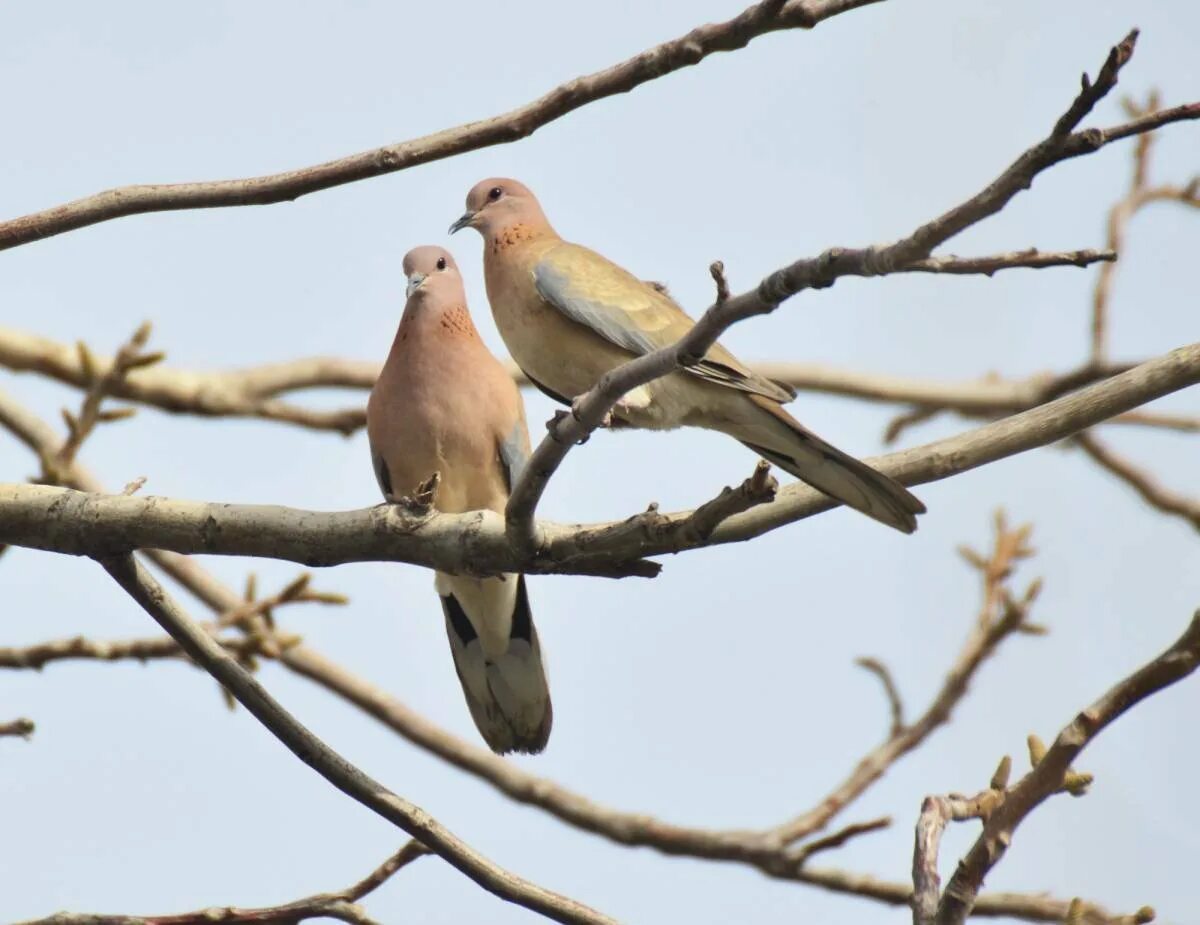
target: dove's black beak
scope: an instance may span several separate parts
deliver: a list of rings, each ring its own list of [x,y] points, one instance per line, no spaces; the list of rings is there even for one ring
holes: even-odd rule
[[[464,228],[471,226],[476,214],[475,212],[467,211],[449,227],[448,233],[451,235]]]

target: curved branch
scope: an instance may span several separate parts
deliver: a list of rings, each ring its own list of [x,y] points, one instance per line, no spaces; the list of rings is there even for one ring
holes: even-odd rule
[[[960,862],[937,907],[936,922],[940,925],[961,925],[969,915],[984,877],[1003,856],[1017,827],[1043,801],[1061,789],[1074,761],[1087,745],[1109,725],[1142,700],[1181,680],[1200,667],[1200,614],[1198,610],[1181,636],[1170,648],[1116,685],[1090,706],[1079,713],[1071,723],[1061,731],[1052,747],[1037,762],[1033,769],[1005,794],[1003,801],[987,818],[982,834]]]
[[[219,922],[223,925],[253,925],[257,923],[295,923],[320,918],[329,918],[359,925],[373,925],[373,921],[356,905],[358,901],[380,886],[399,870],[429,852],[419,841],[411,840],[363,879],[347,888],[336,892],[317,894],[278,906],[257,908],[211,907],[192,912],[153,916],[78,914],[61,912],[45,918],[23,922],[16,925],[212,925]]]
[[[1200,500],[1174,491],[1160,484],[1155,477],[1124,458],[1113,450],[1104,442],[1091,433],[1079,433],[1073,441],[1094,461],[1102,468],[1131,486],[1146,503],[1164,513],[1179,517],[1190,523],[1193,528],[1200,530]]]
[[[267,204],[290,201],[313,192],[406,169],[486,147],[522,140],[539,128],[579,108],[696,64],[713,53],[738,50],[757,37],[775,31],[797,28],[810,29],[829,18],[882,0],[762,0],[727,22],[700,26],[679,38],[660,44],[612,67],[565,83],[534,101],[504,114],[310,167],[246,179],[191,183],[139,185],[113,189],[36,213],[0,223],[0,251],[115,218],[149,212]]]
[[[100,564],[128,594],[173,637],[194,661],[205,669],[284,745],[337,789],[406,832],[489,892],[562,923],[588,923],[614,925],[613,920],[580,903],[517,876],[489,861],[418,807],[384,787],[342,757],[300,723],[275,700],[264,687],[177,605],[134,557],[129,554],[97,558]]]
[[[694,529],[694,511],[665,514],[652,510],[621,521],[586,526],[539,523],[544,542],[536,559],[525,560],[509,544],[501,517],[490,512],[415,515],[398,506],[381,505],[358,511],[323,513],[273,506],[206,503],[137,496],[105,496],[46,486],[0,484],[0,542],[72,554],[107,555],[138,548],[168,549],[176,552],[258,556],[323,566],[355,561],[403,561],[447,571],[486,574],[513,571],[621,576],[654,574],[658,567],[644,558],[705,546],[743,541],[834,507],[834,501],[803,484],[788,485],[774,499],[724,520],[705,538]],[[880,471],[909,486],[939,480],[1068,437],[1116,415],[1200,381],[1199,342],[1038,407],[951,438],[869,460]],[[0,424],[5,419],[5,403],[0,400]]]

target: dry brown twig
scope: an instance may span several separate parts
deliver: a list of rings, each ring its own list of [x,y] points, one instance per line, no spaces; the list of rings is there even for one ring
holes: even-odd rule
[[[255,923],[287,925],[320,918],[326,918],[359,925],[376,925],[358,903],[401,869],[430,851],[416,840],[410,840],[362,880],[340,891],[317,894],[278,906],[253,908],[212,907],[192,912],[150,916],[81,914],[62,912],[44,918],[23,922],[16,925],[215,925],[251,925]]]
[[[889,705],[890,719],[889,737],[893,738],[901,734],[906,727],[903,703],[898,687],[888,667],[881,661],[873,657],[859,657],[854,663],[878,677],[883,687]]]
[[[1146,133],[1138,137],[1133,154],[1133,169],[1128,193],[1110,208],[1106,228],[1106,248],[1123,253],[1127,228],[1134,216],[1147,205],[1158,202],[1171,202],[1195,208],[1200,207],[1200,175],[1182,186],[1167,184],[1152,186],[1150,182],[1150,156],[1155,138],[1154,133]],[[1108,323],[1113,281],[1117,265],[1109,263],[1100,267],[1093,292],[1092,304],[1090,361],[1094,364],[1106,363]],[[1131,118],[1149,117],[1161,110],[1161,100],[1157,91],[1150,91],[1145,104],[1139,105],[1128,99],[1123,100],[1124,109]]]
[[[984,820],[983,832],[959,864],[936,906],[936,913],[930,917],[930,902],[921,902],[923,920],[943,925],[961,925],[970,914],[985,875],[1002,859],[1019,824],[1048,797],[1063,790],[1080,796],[1091,782],[1090,776],[1071,771],[1071,766],[1083,749],[1105,728],[1138,703],[1189,675],[1200,665],[1200,610],[1196,612],[1182,635],[1171,647],[1117,684],[1077,716],[1060,733],[1048,751],[1034,736],[1029,740],[1032,769],[1012,788],[993,788],[997,796],[977,815]]]
[[[1176,492],[1161,485],[1155,476],[1125,459],[1091,431],[1085,431],[1074,436],[1073,443],[1084,451],[1094,462],[1132,487],[1145,502],[1161,512],[1182,518],[1200,531],[1200,500]]]
[[[41,669],[48,664],[66,660],[122,661],[130,660],[142,662],[166,659],[180,659],[186,657],[176,642],[167,636],[141,639],[109,641],[92,640],[82,636],[78,636],[20,647],[0,647],[0,669]],[[261,652],[257,640],[239,636],[217,638],[217,643],[233,653],[241,660]],[[288,648],[286,642],[280,649]]]
[[[36,728],[35,723],[31,720],[22,717],[15,720],[0,723],[0,737],[18,737],[26,739],[30,739]]]
[[[63,408],[62,415],[68,430],[68,438],[54,455],[41,457],[42,471],[41,480],[52,484],[60,483],[62,468],[70,466],[83,443],[99,424],[128,419],[136,412],[136,408],[126,407],[105,411],[102,404],[133,370],[152,366],[163,360],[163,353],[145,353],[144,349],[151,332],[150,322],[144,322],[133,334],[103,371],[99,369],[89,348],[80,340],[76,346],[77,354],[86,389],[85,395],[78,415]]]

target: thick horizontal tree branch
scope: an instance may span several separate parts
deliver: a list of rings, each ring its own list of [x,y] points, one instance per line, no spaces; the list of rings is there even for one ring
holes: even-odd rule
[[[62,912],[40,919],[23,922],[17,925],[215,925],[266,925],[270,923],[288,925],[318,918],[326,918],[361,925],[376,925],[356,903],[380,886],[399,870],[429,852],[419,841],[411,840],[363,879],[348,888],[336,892],[317,894],[278,906],[253,908],[211,907],[192,912],[150,916],[122,914],[114,915],[81,914]]]
[[[697,63],[713,53],[738,50],[757,37],[775,31],[797,28],[810,29],[830,18],[881,0],[762,0],[727,22],[700,26],[679,38],[660,44],[610,68],[565,83],[536,100],[504,114],[325,163],[286,172],[244,179],[193,183],[143,185],[120,187],[0,224],[0,250],[120,217],[148,212],[268,204],[293,200],[309,193],[402,170],[482,148],[521,140],[541,127],[589,103],[615,95]]]
[[[321,566],[354,561],[404,561],[448,571],[492,574],[507,571],[609,575],[648,574],[656,567],[644,558],[702,546],[743,541],[833,507],[833,501],[802,483],[780,489],[775,499],[723,520],[706,539],[696,535],[692,511],[668,514],[652,510],[621,521],[579,527],[541,522],[542,547],[532,561],[516,554],[508,542],[500,516],[490,513],[412,515],[398,504],[348,512],[321,513],[274,506],[218,504],[135,496],[104,496],[45,486],[12,484],[0,486],[0,542],[71,554],[108,555],[144,547],[186,553],[259,556]],[[871,459],[871,465],[908,486],[939,480],[1071,436],[1102,421],[1200,381],[1200,344],[1194,344],[1025,412],[937,442]],[[0,399],[0,425],[13,416]]]
[[[730,297],[719,290],[717,301],[707,309],[691,330],[675,344],[643,355],[607,373],[585,394],[574,399],[570,414],[562,414],[549,425],[549,432],[533,452],[511,494],[505,511],[506,529],[510,542],[525,554],[541,554],[549,541],[534,522],[535,511],[550,478],[571,450],[605,422],[617,401],[631,390],[698,361],[730,326],[741,320],[773,312],[785,300],[805,290],[830,287],[843,276],[882,276],[929,259],[934,249],[967,228],[999,212],[1042,171],[1065,160],[1098,150],[1110,141],[1134,133],[1127,125],[1101,130],[1073,131],[1099,100],[1115,87],[1119,70],[1131,57],[1137,37],[1136,29],[1111,50],[1094,84],[1084,77],[1082,89],[1045,139],[1025,151],[997,178],[977,194],[891,244],[857,249],[831,248],[816,258],[802,259],[765,277],[755,289]],[[1200,102],[1180,113],[1177,118],[1200,119]],[[1146,131],[1163,123],[1141,118],[1135,121]]]
[[[1170,648],[1116,685],[1090,706],[1078,714],[1060,733],[1052,746],[1020,781],[1005,793],[1003,801],[987,816],[982,833],[960,863],[942,895],[935,918],[938,925],[961,925],[971,913],[975,898],[987,873],[1002,859],[1018,826],[1042,802],[1062,788],[1073,763],[1086,746],[1110,724],[1141,701],[1188,676],[1200,665],[1200,613],[1199,609],[1182,635]]]
[[[489,861],[414,804],[398,796],[347,761],[307,729],[270,696],[266,689],[200,626],[187,615],[132,555],[97,557],[101,565],[128,594],[176,640],[183,649],[296,756],[341,791],[407,833],[489,892],[561,923],[591,923],[612,925],[613,920],[578,902],[519,877]]]

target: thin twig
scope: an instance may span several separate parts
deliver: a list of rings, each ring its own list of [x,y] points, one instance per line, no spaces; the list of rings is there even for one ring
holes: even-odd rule
[[[1075,435],[1073,441],[1097,464],[1132,487],[1145,502],[1161,512],[1180,517],[1190,523],[1195,529],[1200,530],[1200,500],[1175,492],[1163,486],[1150,474],[1122,457],[1089,430]]]
[[[860,657],[855,660],[856,664],[878,677],[883,687],[889,704],[890,720],[889,737],[894,738],[902,733],[905,727],[903,702],[891,672],[883,662],[873,657]]]
[[[892,822],[890,815],[847,825],[830,834],[806,843],[788,855],[800,867],[814,856],[820,853],[842,847],[851,840],[862,835],[872,833],[889,827]]]
[[[419,841],[411,840],[362,880],[340,891],[317,894],[278,906],[253,908],[211,907],[191,912],[149,916],[80,914],[61,912],[45,918],[23,922],[17,925],[215,925],[265,925],[269,923],[288,925],[317,918],[330,918],[359,925],[373,925],[373,921],[356,905],[358,901],[385,882],[400,869],[429,852]]]
[[[981,835],[960,862],[941,898],[936,917],[937,925],[961,925],[972,911],[977,893],[986,875],[1002,858],[1018,826],[1043,801],[1063,788],[1072,764],[1087,745],[1110,724],[1144,699],[1181,680],[1200,666],[1200,614],[1198,610],[1181,636],[1170,648],[1113,687],[1098,700],[1077,715],[1059,734],[1053,745],[1028,773],[1008,791],[1004,800],[988,817]]]
[[[153,366],[163,359],[163,354],[142,352],[151,332],[150,323],[145,321],[119,349],[111,364],[102,373],[97,369],[90,350],[81,340],[77,345],[77,355],[87,383],[85,396],[78,415],[63,409],[62,414],[68,429],[68,438],[53,456],[42,456],[43,480],[52,483],[60,482],[60,470],[71,464],[83,443],[99,424],[125,419],[133,415],[136,409],[124,408],[108,411],[101,410],[103,402],[132,370]]]
[[[145,661],[186,658],[184,652],[172,638],[165,637],[113,641],[92,640],[82,636],[44,642],[22,647],[0,647],[0,669],[41,669],[48,664],[72,660],[97,661]],[[216,642],[241,660],[250,655],[262,653],[258,639],[240,637],[220,638]],[[279,649],[288,647],[286,641]]]
[[[972,258],[950,255],[934,257],[913,261],[898,270],[900,272],[990,276],[999,271],[1018,268],[1037,269],[1066,266],[1085,268],[1096,263],[1110,263],[1117,260],[1117,251],[1111,247],[1103,250],[1087,249],[1070,251],[1042,252],[1035,248],[1001,254]]]
[[[0,723],[0,737],[18,737],[26,739],[30,738],[36,729],[36,725],[31,719],[21,717],[15,720]]]

